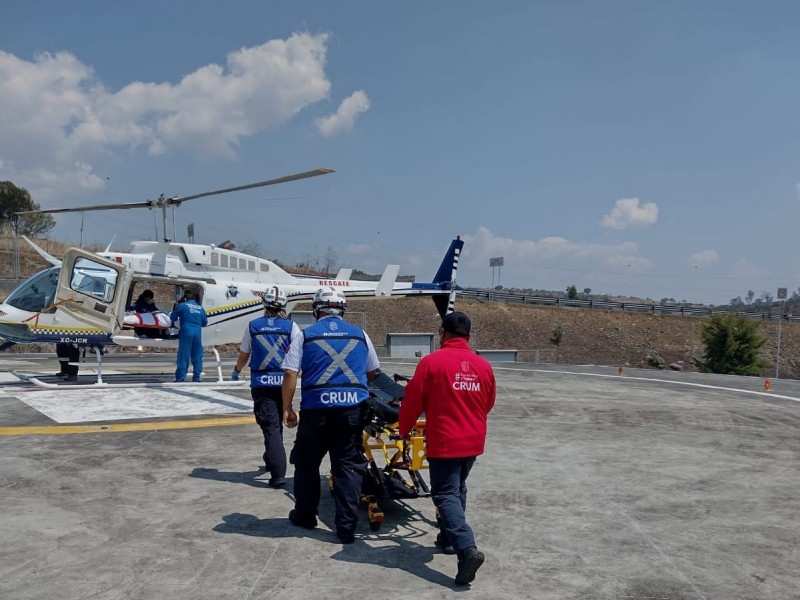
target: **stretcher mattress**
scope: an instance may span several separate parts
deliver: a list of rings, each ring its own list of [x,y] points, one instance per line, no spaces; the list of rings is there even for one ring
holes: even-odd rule
[[[170,315],[164,312],[157,311],[148,313],[127,312],[124,317],[124,327],[129,329],[132,328],[149,328],[166,329],[172,326]]]

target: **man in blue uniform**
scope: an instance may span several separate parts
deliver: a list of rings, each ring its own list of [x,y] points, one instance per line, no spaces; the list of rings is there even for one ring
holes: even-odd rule
[[[314,296],[312,307],[317,322],[303,331],[303,344],[292,345],[284,361],[283,401],[284,423],[290,428],[298,426],[298,418],[292,407],[298,372],[302,370],[301,403],[301,417],[290,461],[295,466],[294,485],[295,507],[289,514],[289,520],[296,526],[312,529],[317,525],[317,511],[320,498],[320,464],[325,454],[329,452],[333,482],[336,534],[343,544],[353,544],[363,479],[367,465],[362,446],[362,434],[364,401],[368,398],[367,382],[375,376],[380,364],[370,338],[358,327],[343,320],[347,299],[342,292],[333,288],[321,288]]]
[[[179,341],[175,381],[180,382],[184,381],[187,373],[190,360],[192,364],[193,371],[192,382],[199,382],[201,378],[203,363],[202,328],[208,324],[207,316],[203,308],[196,301],[196,295],[188,290],[184,295],[184,301],[178,304],[171,314],[172,323],[179,323]]]
[[[264,436],[264,468],[270,475],[269,485],[274,488],[285,486],[286,458],[282,435],[282,390],[283,372],[281,366],[284,358],[291,344],[302,344],[302,332],[294,322],[280,315],[288,303],[285,294],[276,286],[262,294],[262,300],[265,310],[265,315],[250,322],[242,338],[239,356],[231,376],[236,381],[249,358],[251,394],[254,404],[254,414]]]

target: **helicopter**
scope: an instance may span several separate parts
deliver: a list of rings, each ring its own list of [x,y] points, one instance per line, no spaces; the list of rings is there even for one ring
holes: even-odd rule
[[[459,256],[465,242],[458,237],[453,240],[431,282],[396,282],[400,265],[387,265],[379,281],[352,280],[350,269],[341,269],[334,278],[293,275],[272,261],[229,249],[229,245],[199,244],[175,242],[167,238],[167,208],[180,206],[183,202],[231,192],[284,183],[331,173],[331,169],[318,169],[274,179],[182,197],[160,198],[141,202],[31,211],[53,213],[139,208],[161,209],[163,241],[134,241],[129,252],[90,252],[77,247],[69,248],[61,261],[24,237],[52,266],[30,277],[13,290],[0,306],[0,338],[7,341],[3,345],[39,343],[69,343],[98,350],[103,346],[142,347],[174,349],[178,347],[177,333],[167,312],[136,313],[132,306],[137,291],[159,287],[179,302],[186,292],[192,292],[206,311],[208,322],[202,333],[204,346],[209,347],[239,342],[248,322],[262,313],[262,294],[276,286],[286,294],[288,315],[299,302],[309,302],[320,287],[332,287],[353,298],[389,298],[424,295],[432,298],[441,317],[452,310],[456,288],[455,281]]]

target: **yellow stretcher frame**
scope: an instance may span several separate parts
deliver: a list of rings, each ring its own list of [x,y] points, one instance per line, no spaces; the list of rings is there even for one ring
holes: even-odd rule
[[[389,467],[390,472],[407,471],[411,482],[403,478],[403,482],[421,496],[429,496],[429,488],[419,471],[428,470],[425,435],[426,419],[418,419],[408,437],[404,439],[399,437],[399,424],[395,422],[384,426],[381,430],[374,432],[365,431],[363,435],[363,449],[369,464],[381,468]],[[367,512],[370,528],[374,531],[378,531],[386,518],[376,496],[365,493],[361,499],[367,506]],[[376,457],[384,464],[381,466]]]

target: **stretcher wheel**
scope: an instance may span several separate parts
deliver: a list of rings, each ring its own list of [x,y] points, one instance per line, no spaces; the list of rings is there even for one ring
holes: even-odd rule
[[[370,529],[377,532],[380,528],[385,518],[383,513],[374,497],[368,497],[368,503],[367,512]]]

